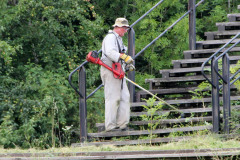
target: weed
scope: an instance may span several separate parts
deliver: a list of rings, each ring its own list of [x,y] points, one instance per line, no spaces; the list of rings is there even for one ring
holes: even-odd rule
[[[153,134],[153,130],[155,130],[159,124],[162,118],[163,119],[165,116],[166,118],[169,114],[169,112],[167,112],[164,114],[156,115],[156,112],[162,110],[163,104],[164,103],[160,102],[156,105],[155,104],[156,100],[153,96],[153,98],[149,98],[148,100],[144,99],[147,103],[147,105],[143,105],[144,109],[147,111],[147,115],[141,115],[142,119],[145,121],[149,121],[148,126],[149,129],[147,130],[151,133],[149,134],[150,142],[151,145],[151,141],[154,136]]]

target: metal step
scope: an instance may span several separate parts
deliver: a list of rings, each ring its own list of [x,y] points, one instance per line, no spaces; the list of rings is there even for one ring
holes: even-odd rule
[[[230,22],[240,21],[240,13],[231,13],[233,14],[228,14],[227,16]]]
[[[88,133],[88,136],[91,138],[96,138],[111,137],[115,137],[132,136],[136,136],[147,135],[151,134],[151,132],[147,130],[139,130],[137,131],[127,131],[115,132],[111,132],[93,133]],[[204,126],[197,126],[189,127],[173,128],[161,129],[157,129],[152,131],[152,134],[168,134],[174,132],[189,132],[203,130],[210,130],[212,129],[212,125],[206,125]]]
[[[240,28],[240,22],[219,22],[221,23],[216,23],[217,28],[218,26],[218,31],[234,30],[239,30]]]
[[[207,40],[212,40],[227,39],[231,39],[231,37],[236,35],[236,34],[240,32],[240,30],[231,30],[233,31],[229,30],[231,31],[221,31],[209,32],[205,32],[204,34],[207,38]]]
[[[214,40],[198,41],[196,43],[197,49],[209,49],[222,47],[220,46],[223,45],[229,42],[231,40],[229,39],[223,39],[221,40]],[[233,44],[239,41],[240,41],[239,37],[238,39],[233,40],[230,44]]]
[[[218,48],[214,49],[210,49],[194,50],[187,50],[183,52],[184,54],[184,58],[187,59],[201,58],[208,57],[219,50],[221,48]],[[229,53],[236,52],[240,52],[240,47],[236,47],[232,48],[229,52]],[[221,50],[220,54],[221,53],[227,50],[229,48],[226,48],[222,50]],[[240,56],[240,53],[239,54]]]
[[[197,66],[201,66],[203,62],[204,62],[209,58],[201,58],[197,59],[186,59],[176,60],[172,60],[172,65],[173,63],[174,68],[185,68],[189,66],[190,64],[190,67],[193,67],[193,65]],[[229,56],[230,61],[236,61],[240,60],[240,56]]]

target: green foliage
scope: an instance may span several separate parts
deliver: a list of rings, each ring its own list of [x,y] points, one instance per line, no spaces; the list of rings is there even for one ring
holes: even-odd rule
[[[76,128],[79,128],[78,101],[78,97],[69,86],[67,79],[69,71],[85,60],[86,53],[90,50],[95,49],[101,45],[100,40],[103,30],[102,26],[103,22],[94,10],[94,6],[88,1],[76,0],[65,1],[43,0],[20,0],[15,3],[7,1],[1,1],[0,20],[0,63],[1,67],[0,94],[0,145],[7,147],[13,147],[20,146],[24,148],[35,147],[45,148],[65,145],[69,145],[72,138],[68,135]],[[88,85],[96,82],[97,78],[93,81],[88,83]],[[72,126],[70,130],[66,130],[66,126]],[[99,74],[94,73],[91,75],[97,77]]]
[[[105,104],[104,95],[104,90],[103,88],[99,90],[92,96],[92,97],[87,100],[87,104],[88,120],[87,118],[88,124],[88,132],[93,133],[91,132],[96,132],[96,129],[95,124],[98,123],[104,123],[104,119],[105,111],[104,113],[105,107],[104,108]],[[97,87],[93,87],[90,89],[95,89]],[[90,90],[92,91],[94,90]]]
[[[163,106],[163,102],[159,102],[158,104],[154,103],[156,102],[156,99],[154,98],[150,98],[144,101],[148,102],[147,103],[147,105],[143,105],[143,107],[147,112],[147,114],[145,115],[141,115],[142,120],[145,121],[149,121],[148,126],[148,131],[150,132],[149,136],[150,140],[150,144],[153,137],[154,139],[153,130],[155,130],[159,124],[161,120],[168,116],[169,112],[164,113],[166,114],[156,115],[157,110],[158,111],[161,111]]]
[[[240,61],[238,61],[236,65],[234,67],[230,67],[230,70],[231,74],[235,74],[239,69],[240,71]],[[237,80],[234,84],[238,89],[240,92],[240,80]],[[235,78],[238,78],[240,75],[240,73],[236,75]]]
[[[206,81],[203,82],[198,85],[198,88],[193,91],[188,91],[193,94],[192,97],[193,101],[194,99],[198,99],[202,100],[203,105],[204,109],[206,107],[204,101],[204,99],[203,98],[207,96],[210,96],[211,95],[210,90],[211,92],[210,88],[211,90],[211,85]]]
[[[135,72],[135,82],[141,86],[146,89],[149,87],[149,86],[150,85],[145,83],[145,79],[154,78],[155,78],[154,75],[146,74],[148,73]]]

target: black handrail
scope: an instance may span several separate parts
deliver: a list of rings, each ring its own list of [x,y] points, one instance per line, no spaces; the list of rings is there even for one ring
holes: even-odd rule
[[[235,36],[228,42],[224,45],[217,51],[212,55],[202,64],[201,68],[201,72],[202,74],[210,84],[216,88],[216,87],[212,82],[207,76],[204,72],[204,68],[209,61],[213,59],[216,55],[228,45],[235,39],[240,35],[238,34]]]
[[[238,44],[240,43],[240,40],[238,40],[232,45],[219,55],[218,55],[221,50],[222,50],[236,39],[240,34],[240,33],[238,33],[230,40],[218,50],[207,59],[202,65],[202,66],[201,70],[202,74],[206,79],[212,86],[212,100],[213,128],[213,132],[219,133],[220,123],[220,113],[219,106],[220,102],[219,97],[219,90],[223,88],[223,114],[224,132],[228,134],[229,134],[230,130],[230,125],[229,120],[231,117],[231,112],[230,93],[230,86],[235,83],[239,78],[240,80],[240,76],[235,79],[235,80],[231,82],[232,79],[236,76],[237,76],[240,71],[240,69],[232,76],[230,78],[230,65],[228,52],[232,49]],[[211,65],[211,80],[208,78],[204,72],[204,68],[206,65],[211,59],[212,64]],[[223,59],[222,66],[223,64],[222,71],[222,76],[219,72],[218,65],[218,61],[221,57]],[[220,87],[219,85],[219,79],[223,79],[223,83]]]
[[[193,10],[191,9],[189,10],[182,16],[177,20],[170,26],[165,30],[157,37],[151,42],[146,46],[139,52],[138,52],[134,58],[135,59],[143,52],[149,47],[156,41],[160,38],[168,31],[173,27],[186,16]],[[204,3],[204,0],[202,0],[198,2],[195,6],[195,8],[199,6],[203,1]]]
[[[88,61],[84,61],[84,62],[70,73],[68,79],[70,86],[78,93],[81,98],[83,98],[83,96],[78,90],[72,83],[72,79],[71,81],[72,77],[72,75],[76,72],[86,64],[88,63]],[[88,97],[87,95],[87,99],[93,95],[92,92]],[[101,51],[100,49],[98,52],[98,55]],[[100,88],[98,87],[99,90],[102,86],[100,84],[101,87]],[[94,92],[95,93],[97,90]]]
[[[239,41],[235,42],[235,44],[234,44],[230,47],[217,57],[216,58],[214,61],[214,63],[218,63],[216,62],[222,57],[230,50],[236,46],[236,45],[240,43],[240,39]],[[222,76],[218,71],[217,67],[215,65],[214,69],[215,71],[218,75],[224,82],[225,83],[227,83],[227,80],[222,77]],[[235,37],[234,39],[236,39],[240,34],[239,32]]]
[[[89,62],[87,61],[84,62],[74,70],[70,73],[68,80],[71,87],[78,93],[81,98],[83,98],[83,96],[78,90],[72,83],[71,79],[73,74],[76,72],[78,71],[76,70],[78,70],[86,64]]]
[[[130,26],[131,28],[144,18],[146,16],[159,5],[165,0],[162,0],[160,1],[148,11],[137,20],[131,25]]]

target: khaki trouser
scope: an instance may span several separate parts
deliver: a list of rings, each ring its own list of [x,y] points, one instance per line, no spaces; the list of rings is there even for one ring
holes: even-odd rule
[[[119,79],[114,78],[113,73],[105,68],[101,66],[101,77],[104,85],[105,103],[105,127],[106,131],[110,130],[116,127],[123,128],[125,128],[129,122],[130,116],[130,96],[129,91],[127,87],[126,80],[124,79],[121,80]],[[123,88],[121,88],[122,84],[122,80],[123,81]]]

